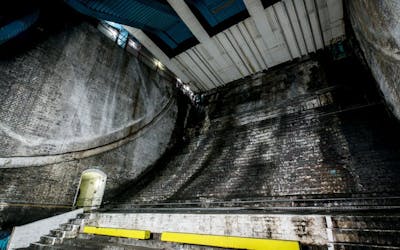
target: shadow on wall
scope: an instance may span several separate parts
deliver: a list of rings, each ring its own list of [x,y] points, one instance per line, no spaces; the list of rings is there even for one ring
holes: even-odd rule
[[[173,193],[169,194],[168,199],[172,200],[200,198],[212,198],[216,194],[213,190],[218,190],[220,185],[226,184],[229,180],[231,185],[235,185],[235,178],[229,175],[234,173],[233,164],[227,164],[221,165],[221,169],[219,171],[213,171],[212,165],[213,167],[220,158],[226,157],[235,153],[235,148],[231,147],[232,141],[225,139],[228,138],[217,134],[218,132],[208,128],[202,128],[206,131],[203,131],[205,138],[211,141],[210,144],[204,142],[192,152],[193,156],[183,163],[191,166],[187,167],[191,169],[189,176],[185,176],[185,181],[181,183],[181,185],[174,187]],[[234,127],[234,118],[230,115],[223,123],[222,127],[229,128]],[[201,157],[192,157],[196,155],[201,155]],[[204,193],[211,194],[205,197]],[[226,174],[221,175],[221,170]],[[206,153],[201,154],[202,151],[206,151]],[[206,180],[204,176],[210,177]],[[209,184],[213,183],[215,186]]]
[[[378,1],[360,0],[349,0],[345,2],[349,18],[355,34],[364,53],[364,56],[383,94],[388,105],[397,119],[400,119],[400,91],[399,86],[400,64],[400,35],[399,31],[400,7],[400,2],[395,0],[382,0]]]
[[[116,205],[127,202],[135,195],[139,194],[141,189],[145,187],[162,173],[167,165],[164,163],[173,161],[174,157],[179,153],[181,149],[186,147],[188,143],[184,134],[184,128],[186,124],[196,121],[201,121],[201,118],[197,117],[188,117],[190,111],[193,107],[189,98],[181,93],[177,93],[178,112],[174,129],[173,129],[170,141],[166,150],[155,162],[133,180],[127,180],[119,183],[118,187],[115,191],[115,195],[111,196],[106,196],[106,201],[104,202],[107,206]],[[157,196],[157,193],[153,194]]]
[[[353,56],[351,59],[326,65],[328,76],[333,83],[339,85],[344,91],[334,91],[332,95],[333,102],[342,105],[337,109],[352,109],[347,111],[320,118],[323,129],[319,129],[320,137],[320,148],[324,158],[323,164],[327,166],[327,175],[337,179],[335,186],[339,187],[349,183],[343,190],[354,194],[365,193],[375,196],[397,194],[400,189],[400,185],[394,176],[400,176],[398,165],[400,161],[400,150],[399,143],[400,139],[399,124],[383,105],[377,86],[369,70],[359,63]],[[333,72],[342,72],[337,75]]]
[[[304,128],[304,116],[311,114],[294,113],[288,106],[293,100],[313,91],[312,86],[316,82],[310,81],[305,84],[300,73],[289,73],[284,77],[274,77],[262,79],[261,87],[268,88],[275,88],[267,98],[257,83],[254,89],[248,89],[248,93],[242,91],[240,96],[231,96],[229,101],[225,101],[225,107],[219,102],[212,104],[209,116],[216,118],[211,122],[210,131],[203,133],[205,150],[201,148],[199,152],[193,151],[191,160],[201,161],[205,156],[204,165],[201,172],[197,172],[184,187],[177,191],[170,199],[174,200],[197,199],[201,198],[210,199],[247,199],[274,196],[308,194],[313,187],[316,193],[323,191],[316,188],[320,183],[316,176],[318,172],[308,171],[314,162],[315,165],[319,156],[318,152],[311,152],[317,147],[315,137],[310,136]],[[185,163],[193,165],[190,160]],[[257,112],[254,107],[262,110]],[[274,106],[271,111],[269,106]],[[304,179],[308,180],[304,184]]]
[[[185,128],[189,139],[167,162],[159,162],[152,174],[132,192],[125,193],[124,202],[148,202],[196,200],[243,199],[284,196],[349,197],[360,195],[375,196],[382,191],[384,196],[400,191],[400,185],[395,183],[399,175],[400,149],[398,128],[388,116],[375,89],[373,80],[358,64],[354,57],[349,57],[328,65],[325,56],[319,58],[280,67],[266,73],[262,81],[257,78],[241,84],[228,86],[219,92],[217,98],[205,107],[206,117],[201,128]]]

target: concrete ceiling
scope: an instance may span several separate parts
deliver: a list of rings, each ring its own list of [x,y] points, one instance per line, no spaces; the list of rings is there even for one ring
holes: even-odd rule
[[[298,58],[323,48],[343,38],[345,34],[343,16],[342,0],[283,0],[265,8],[260,0],[243,0],[250,17],[249,17],[211,37],[192,12],[188,5],[183,0],[168,0],[168,2],[190,30],[200,43],[171,58],[148,37],[142,30],[128,26],[124,27],[135,37],[178,77],[190,87],[193,92],[200,92],[210,90],[230,82],[269,68],[278,64]]]

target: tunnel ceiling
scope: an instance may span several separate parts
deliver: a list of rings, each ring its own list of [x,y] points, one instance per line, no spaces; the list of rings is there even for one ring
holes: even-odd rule
[[[103,1],[95,0],[65,0],[68,4],[80,12],[87,15],[100,19],[127,25],[141,29],[159,45],[169,56],[173,56],[198,43],[198,42],[189,29],[167,2],[162,0],[136,0],[132,1],[120,0],[107,0]]]
[[[21,0],[16,0],[11,3],[4,4],[0,4],[0,45],[11,39],[15,37],[32,26],[39,18],[40,10],[37,5],[37,4]]]
[[[344,28],[342,0],[178,0],[65,0],[68,4],[80,12],[93,17],[126,25],[127,30],[158,58],[169,69],[195,92],[207,91],[230,82],[269,68],[278,64],[309,54],[325,47],[343,38],[344,34]]]

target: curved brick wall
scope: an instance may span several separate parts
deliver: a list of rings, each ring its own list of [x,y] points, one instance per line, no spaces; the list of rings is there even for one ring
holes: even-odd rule
[[[127,136],[150,121],[155,115],[169,100],[171,90],[167,88],[169,82],[151,71],[110,41],[89,24],[82,24],[62,31],[24,53],[0,60],[0,89],[0,157],[46,155],[62,154],[102,146]]]
[[[345,1],[348,7],[348,13],[354,30],[370,68],[382,91],[388,104],[397,118],[400,119],[400,82],[399,78],[400,74],[400,26],[399,22],[400,16],[400,2],[396,0],[381,0],[377,1],[361,0]]]
[[[107,174],[105,198],[114,196],[123,185],[135,179],[161,156],[169,145],[175,126],[177,115],[176,93],[174,87],[174,80],[162,76],[156,71],[146,66],[112,42],[89,23],[83,22],[72,24],[67,21],[57,20],[64,23],[58,31],[36,41],[33,45],[18,49],[15,53],[3,53],[0,59],[0,200],[0,228],[33,221],[59,211],[68,209],[73,203],[81,174],[85,169],[98,168]]]

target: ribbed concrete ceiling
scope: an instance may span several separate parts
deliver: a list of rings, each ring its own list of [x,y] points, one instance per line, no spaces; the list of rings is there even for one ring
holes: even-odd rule
[[[133,28],[128,28],[131,33],[143,43],[164,64],[180,78],[189,85],[194,92],[207,91],[230,82],[290,60],[306,55],[331,44],[344,36],[345,32],[344,28],[342,0],[282,0],[264,9],[262,2],[258,0],[243,0],[250,16],[236,24],[211,37],[183,1],[173,0],[168,0],[171,5],[200,42],[199,44],[179,54],[173,58],[169,58],[158,49],[156,44],[152,43],[142,32]]]
[[[127,2],[119,0],[66,0],[72,5],[78,6],[81,12],[104,19],[125,24],[126,29],[160,60],[169,69],[195,92],[207,91],[233,81],[279,64],[308,54],[334,43],[345,35],[344,26],[342,0],[198,0],[136,0]],[[168,46],[168,40],[176,43]],[[133,8],[137,5],[142,8]]]
[[[158,43],[170,57],[198,43],[191,32],[167,1],[161,0],[73,0],[65,0],[65,2],[83,14],[91,16],[96,18],[130,26],[142,29],[150,37]]]

